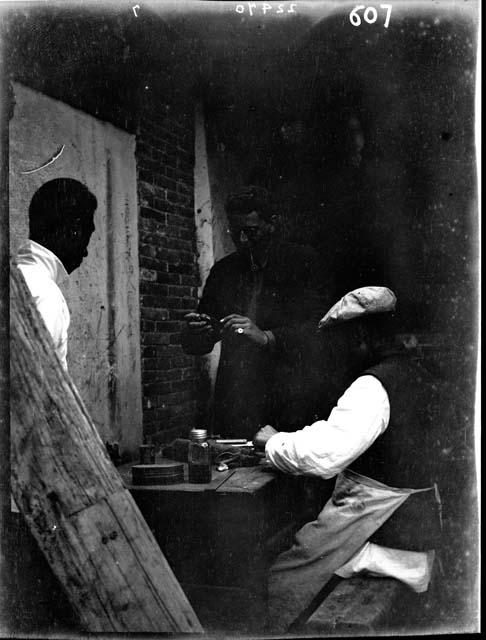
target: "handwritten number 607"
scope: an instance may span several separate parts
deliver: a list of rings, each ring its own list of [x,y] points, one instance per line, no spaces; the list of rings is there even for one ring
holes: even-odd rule
[[[357,12],[364,9],[363,18],[369,25],[375,23],[378,17],[378,12],[376,8],[372,6],[365,7],[364,5],[356,5],[349,15],[350,22],[353,26],[357,27],[362,24],[360,15]],[[380,8],[386,10],[386,16],[384,24],[384,28],[388,28],[392,10],[392,4],[381,4]]]

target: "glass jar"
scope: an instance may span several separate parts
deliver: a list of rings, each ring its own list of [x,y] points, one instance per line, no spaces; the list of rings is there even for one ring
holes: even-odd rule
[[[210,448],[207,439],[207,429],[192,429],[190,432],[190,438],[188,454],[188,478],[190,483],[209,483],[212,478]]]

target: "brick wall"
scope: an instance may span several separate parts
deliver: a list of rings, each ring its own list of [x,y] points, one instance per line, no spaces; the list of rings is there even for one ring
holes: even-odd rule
[[[197,306],[198,270],[196,260],[194,213],[194,123],[192,113],[173,115],[167,107],[160,116],[149,115],[141,118],[137,138],[136,156],[137,160],[139,200],[139,240],[143,423],[144,437],[156,442],[166,442],[177,436],[185,436],[194,423],[196,407],[196,382],[198,375],[194,357],[184,354],[179,343],[183,315]]]

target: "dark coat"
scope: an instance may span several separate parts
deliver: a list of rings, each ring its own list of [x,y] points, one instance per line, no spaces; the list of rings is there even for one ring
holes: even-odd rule
[[[278,241],[271,247],[263,277],[262,291],[259,297],[256,324],[261,330],[271,330],[275,338],[275,350],[265,350],[243,340],[238,336],[227,338],[223,341],[216,383],[214,406],[214,427],[217,433],[227,436],[251,438],[261,426],[268,423],[281,430],[291,430],[313,419],[315,412],[315,401],[320,392],[322,381],[315,370],[316,358],[317,323],[323,312],[329,305],[322,292],[325,287],[317,254],[312,248]],[[232,313],[245,315],[242,299],[244,281],[252,268],[245,255],[235,252],[218,261],[211,270],[197,311],[220,319]],[[186,333],[182,335],[184,350],[189,353],[202,354],[210,352],[214,343]]]
[[[384,433],[378,437],[371,447],[352,463],[351,468],[389,486],[416,488],[430,487],[437,479],[436,459],[430,454],[437,449],[436,441],[442,427],[437,420],[437,412],[442,400],[440,395],[438,382],[424,366],[405,351],[386,356],[378,363],[365,370],[362,375],[372,375],[381,382],[387,393],[390,405],[390,417],[388,426]]]
[[[450,425],[439,419],[443,400],[439,383],[421,363],[406,351],[386,356],[378,363],[364,371],[363,375],[372,375],[381,382],[387,393],[390,406],[390,418],[387,428],[364,453],[350,465],[351,469],[389,486],[424,489],[440,483],[441,470],[440,447],[441,431]],[[441,534],[441,521],[440,508],[435,493],[430,491],[411,495],[373,535],[369,541],[387,547],[420,551],[439,548]]]

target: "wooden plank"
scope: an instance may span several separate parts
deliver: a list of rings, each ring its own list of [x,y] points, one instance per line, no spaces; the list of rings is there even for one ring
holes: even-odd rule
[[[258,466],[253,467],[243,467],[235,469],[235,473],[218,489],[218,493],[254,493],[266,486],[275,481],[277,473],[268,467]]]
[[[131,467],[137,463],[129,463],[117,468],[125,487],[133,491],[146,491],[150,493],[163,491],[168,492],[201,493],[210,490],[214,490],[231,475],[233,471],[231,469],[226,471],[220,472],[213,470],[211,482],[206,484],[192,483],[188,483],[188,465],[184,462],[184,482],[180,482],[172,484],[162,485],[143,485],[133,484],[132,479]]]
[[[390,578],[353,578],[342,580],[310,617],[301,630],[306,633],[316,633],[345,631],[370,633],[384,626],[389,619],[390,612],[394,611],[396,604],[407,592],[407,587],[398,581]]]
[[[231,477],[237,473],[237,469],[231,469],[226,471],[224,477],[221,476],[218,481],[213,480],[209,485],[206,485],[206,491],[211,492],[215,492],[219,490]]]
[[[18,269],[12,267],[11,280],[11,390],[10,394],[12,427],[12,481],[17,487],[16,498],[19,505],[28,494],[57,492],[57,485],[62,486],[62,500],[64,513],[73,513],[123,488],[120,477],[107,454],[96,429],[71,379],[63,369],[54,353],[50,337],[34,306]]]
[[[202,627],[136,505],[108,457],[103,444],[70,378],[55,355],[49,335],[34,306],[20,272],[11,268],[11,408],[12,434],[12,488],[14,496],[34,537],[64,589],[84,628],[91,632],[202,632]]]
[[[280,475],[268,467],[262,466],[234,468],[221,472],[213,470],[211,483],[204,484],[188,483],[187,478],[187,464],[184,462],[184,470],[185,482],[166,485],[137,485],[132,483],[131,466],[136,463],[130,463],[117,468],[125,486],[133,491],[159,492],[157,491],[195,493],[207,491],[213,491],[229,493],[254,493],[273,482]]]
[[[12,574],[13,564],[7,528],[10,512],[10,454],[9,389],[9,327],[8,282],[10,245],[9,220],[9,124],[13,111],[13,100],[7,60],[7,44],[9,40],[10,20],[2,19],[0,27],[0,197],[0,341],[1,348],[0,357],[0,572],[1,576],[0,599],[0,629],[9,629],[11,620],[10,611],[16,588]]]
[[[103,607],[113,624],[125,629],[134,628],[145,631],[160,631],[160,621],[153,615],[154,611],[163,611],[170,629],[191,629],[190,608],[172,607],[174,602],[186,600],[179,583],[165,579],[173,573],[156,545],[139,545],[132,542],[151,538],[151,531],[132,501],[128,499],[125,490],[72,516],[70,520],[73,535],[70,541],[79,558],[78,567],[86,579],[79,595],[84,599],[85,625],[93,629],[99,618],[99,606]],[[92,611],[85,605],[93,601],[96,609]],[[88,594],[85,587],[90,584]],[[155,572],[151,567],[158,567]],[[100,583],[103,589],[97,588]]]

